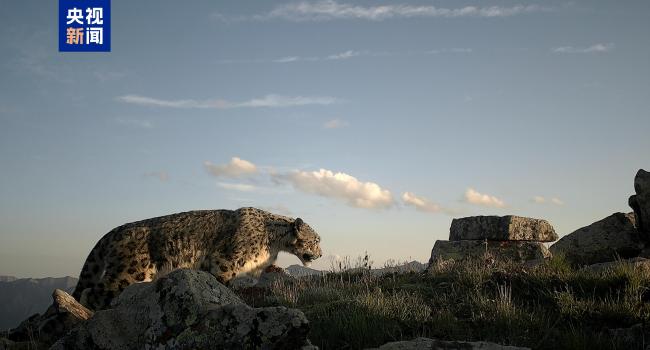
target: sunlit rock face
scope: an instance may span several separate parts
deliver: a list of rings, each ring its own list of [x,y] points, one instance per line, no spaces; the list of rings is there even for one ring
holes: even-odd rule
[[[520,262],[524,262],[541,261],[552,256],[542,242],[514,241],[489,241],[473,240],[451,241],[437,240],[433,248],[431,255],[430,263],[439,260],[445,260],[449,259],[460,260],[470,257],[480,257],[488,253],[496,259],[505,259]]]
[[[506,216],[474,216],[454,219],[451,223],[449,241],[440,240],[436,241],[432,250],[429,262],[429,268],[439,261],[450,260],[461,260],[471,258],[485,258],[489,260],[507,260],[522,263],[536,264],[551,257],[551,253],[543,243],[557,240],[558,236],[550,223],[546,220],[510,215]]]
[[[450,230],[450,240],[454,241],[465,240],[481,240],[510,241],[526,241],[549,242],[557,240],[558,236],[550,223],[546,220],[509,215],[510,216],[476,216],[454,219],[452,222]]]
[[[640,239],[639,233],[635,227],[635,217],[634,213],[615,213],[590,225],[581,228],[565,236],[549,248],[553,254],[562,254],[573,263],[586,265],[615,260],[620,257],[623,258],[629,258],[637,256],[644,246]]]

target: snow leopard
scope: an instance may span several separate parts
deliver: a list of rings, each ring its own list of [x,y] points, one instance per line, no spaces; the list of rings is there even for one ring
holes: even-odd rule
[[[72,296],[89,309],[96,310],[106,309],[120,292],[133,283],[153,281],[157,274],[179,268],[197,269],[209,272],[224,284],[243,274],[257,276],[276,261],[279,252],[286,252],[295,255],[305,266],[322,256],[320,237],[309,225],[299,218],[295,219],[250,207],[233,210],[201,210],[178,213],[125,224],[110,231],[99,240],[89,254],[83,266],[78,283]]]

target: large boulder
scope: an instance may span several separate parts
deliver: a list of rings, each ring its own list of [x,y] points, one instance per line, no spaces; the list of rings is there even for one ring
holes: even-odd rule
[[[529,348],[510,346],[506,346],[490,342],[480,341],[475,342],[463,341],[456,341],[438,340],[420,337],[409,341],[398,341],[385,344],[375,349],[366,349],[369,350],[418,350],[422,349],[437,350],[531,350]]]
[[[550,223],[545,220],[510,215],[508,216],[477,216],[453,219],[450,230],[450,240],[454,241],[465,240],[481,240],[485,239],[489,240],[508,241],[526,241],[549,242],[557,240],[558,237]]]
[[[437,240],[434,245],[429,262],[430,265],[439,260],[460,260],[475,257],[482,257],[487,253],[496,259],[509,260],[519,262],[540,262],[544,259],[552,257],[545,245],[539,242],[519,241],[487,241],[473,240],[451,241]]]
[[[628,202],[636,215],[636,225],[641,237],[646,243],[650,243],[650,173],[640,168],[635,177],[634,186],[636,194],[630,197]]]
[[[563,237],[549,248],[554,255],[563,254],[571,263],[588,265],[615,260],[619,258],[631,258],[637,256],[644,246],[635,227],[635,213],[615,213],[588,226],[579,229]]]
[[[73,330],[53,345],[51,349],[142,349],[146,348],[167,349],[241,348],[295,349],[310,345],[307,339],[308,322],[302,311],[280,307],[253,308],[246,305],[229,289],[220,283],[208,272],[190,270],[177,270],[153,282],[133,284],[126,288],[114,301],[109,309],[96,312],[92,318]]]

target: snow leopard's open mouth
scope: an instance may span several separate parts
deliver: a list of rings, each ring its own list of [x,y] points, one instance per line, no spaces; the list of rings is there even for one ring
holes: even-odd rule
[[[309,266],[313,260],[314,260],[319,257],[308,253],[304,253],[300,258],[301,259],[304,266]]]

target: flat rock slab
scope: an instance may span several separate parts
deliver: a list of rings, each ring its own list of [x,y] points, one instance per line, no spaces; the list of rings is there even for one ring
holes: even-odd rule
[[[550,223],[546,220],[515,216],[510,215],[508,216],[477,216],[453,219],[450,230],[450,241],[471,240],[521,241],[551,242],[557,240],[558,236]]]
[[[634,185],[636,194],[629,198],[629,204],[636,215],[636,221],[637,227],[642,239],[646,242],[650,242],[650,172],[640,169],[635,176]]]
[[[449,259],[460,260],[473,257],[482,257],[486,252],[491,254],[496,259],[501,259],[510,260],[518,262],[525,262],[540,261],[552,256],[544,244],[539,242],[519,241],[496,241],[474,240],[450,241],[438,240],[434,245],[429,262],[430,264],[438,260],[447,260]]]
[[[635,257],[640,253],[644,246],[635,227],[635,213],[615,213],[588,226],[583,227],[565,236],[549,248],[554,255],[563,254],[571,262],[575,264],[588,265],[615,260],[619,258],[630,258]]]

